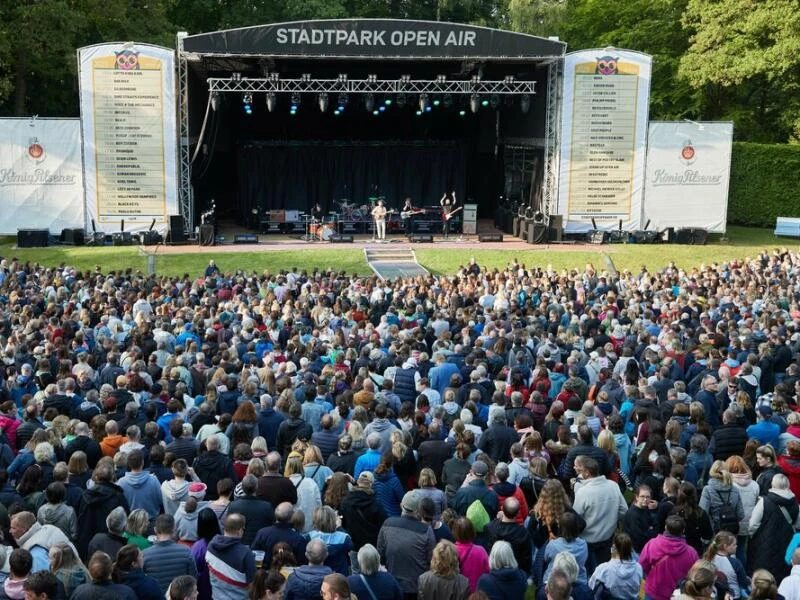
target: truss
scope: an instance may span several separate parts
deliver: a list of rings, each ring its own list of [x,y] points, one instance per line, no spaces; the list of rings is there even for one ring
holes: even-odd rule
[[[185,232],[191,232],[194,228],[194,206],[191,182],[191,157],[189,135],[188,95],[188,68],[185,54],[183,50],[183,35],[179,33],[177,38],[178,50],[178,86],[179,140],[179,176],[178,189],[179,211],[183,217]]]
[[[297,93],[400,94],[404,93],[413,94],[430,93],[428,94],[501,95],[526,94],[536,94],[536,81],[499,80],[495,81],[454,81],[403,79],[392,80],[364,79],[281,79],[273,77],[261,78],[232,78],[208,78],[209,91],[221,93],[229,92],[250,93]]]
[[[541,209],[545,216],[545,223],[549,225],[551,213],[556,206],[558,193],[559,145],[558,133],[560,128],[561,84],[561,75],[562,59],[550,61],[548,65],[548,80],[546,110],[544,172]]]

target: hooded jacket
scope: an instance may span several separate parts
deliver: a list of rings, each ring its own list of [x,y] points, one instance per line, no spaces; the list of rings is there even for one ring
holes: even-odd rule
[[[491,548],[496,541],[505,541],[510,544],[515,557],[520,568],[526,572],[530,574],[532,561],[532,543],[530,535],[526,528],[514,522],[506,522],[500,519],[495,519],[488,524],[485,530],[487,547]]]
[[[200,455],[194,462],[193,467],[198,479],[207,485],[207,489],[205,499],[210,500],[214,500],[218,499],[217,488],[217,483],[224,478],[229,478],[234,482],[238,481],[232,462],[228,456],[218,451],[207,451]]]
[[[730,503],[734,508],[736,512],[737,518],[740,522],[744,520],[744,508],[738,490],[733,486],[726,486],[719,479],[711,478],[703,489],[700,500],[699,505],[710,516],[715,531],[719,530],[719,514],[721,509],[725,503]]]
[[[492,570],[488,573],[481,575],[478,581],[477,590],[486,593],[490,600],[524,600],[527,587],[527,577],[521,569],[504,568]]]
[[[161,488],[163,506],[165,514],[174,515],[181,503],[187,499],[189,494],[188,488],[191,482],[184,480],[171,479],[162,483]]]
[[[90,489],[85,490],[82,495],[81,504],[77,520],[78,528],[76,543],[80,556],[85,558],[89,542],[96,533],[107,533],[106,518],[111,511],[120,506],[124,508],[127,513],[131,512],[123,491],[118,485],[108,482],[100,482]]]
[[[740,535],[746,535],[748,531],[750,518],[760,495],[760,489],[757,483],[753,481],[751,475],[747,473],[741,474],[732,474],[733,484],[739,493],[744,512],[744,516],[740,523]]]
[[[241,538],[232,536],[216,535],[209,544],[206,556],[212,590],[212,597],[216,600],[241,600],[248,597],[248,584],[255,576],[255,559],[249,547],[242,543]]]
[[[781,490],[772,488],[765,496],[759,498],[751,516],[749,530],[751,537],[748,547],[748,569],[752,571],[763,568],[768,570],[779,580],[788,575],[789,570],[783,556],[783,551],[789,544],[800,519],[800,511],[794,494],[789,490]]]
[[[669,600],[673,591],[681,579],[685,578],[690,568],[698,559],[698,555],[695,549],[688,545],[683,537],[676,537],[665,534],[661,534],[646,544],[639,558],[639,562],[645,575],[645,593],[654,600]]]
[[[358,550],[367,543],[376,546],[379,530],[388,516],[372,490],[366,490],[359,488],[355,488],[343,498],[340,508],[340,512],[342,516],[342,525],[350,534],[353,541],[354,549]]]
[[[186,512],[185,507],[185,501],[180,505],[174,516],[175,520],[175,534],[178,540],[186,542],[187,541],[194,542],[198,540],[197,527],[197,521],[201,506],[197,506],[196,510],[191,513]]]
[[[144,509],[152,519],[161,514],[162,504],[162,489],[156,477],[148,471],[143,471],[139,472],[129,472],[122,478],[118,481],[118,485],[122,488],[126,499],[129,505],[131,510]]]
[[[37,518],[38,522],[43,525],[48,524],[56,526],[67,536],[74,539],[77,534],[77,520],[75,512],[73,508],[64,503],[56,504],[50,504],[48,503],[41,506],[38,511]]]
[[[163,600],[163,595],[159,586],[155,579],[146,575],[142,569],[134,568],[124,574],[122,578],[121,583],[129,587],[135,594],[138,600]]]
[[[43,548],[48,551],[53,545],[64,543],[68,545],[76,553],[75,546],[59,528],[49,524],[43,525],[35,522],[28,531],[17,540],[18,547],[23,548],[29,551],[36,546]]]
[[[381,419],[375,419],[366,426],[364,430],[364,435],[365,439],[373,432],[379,433],[381,437],[381,444],[380,448],[381,454],[390,451],[392,447],[391,438],[391,433],[397,429],[388,419],[385,418]]]
[[[784,455],[777,456],[777,464],[787,476],[789,480],[791,490],[796,497],[800,497],[800,457]]]
[[[627,600],[632,600],[638,598],[643,574],[642,566],[634,560],[623,561],[619,559],[613,559],[608,562],[598,565],[589,581],[589,588],[594,589],[598,583],[602,582],[612,597]]]
[[[322,565],[303,565],[292,572],[289,576],[286,583],[284,591],[284,600],[316,600],[320,595],[320,591],[324,577],[333,572],[329,567]],[[215,593],[214,598],[218,598]]]

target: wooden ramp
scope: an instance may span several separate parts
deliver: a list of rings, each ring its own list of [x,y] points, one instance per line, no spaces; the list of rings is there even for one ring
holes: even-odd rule
[[[364,251],[366,260],[371,269],[383,280],[415,277],[428,274],[427,270],[418,263],[413,249],[408,247],[393,247],[385,248],[365,247]]]

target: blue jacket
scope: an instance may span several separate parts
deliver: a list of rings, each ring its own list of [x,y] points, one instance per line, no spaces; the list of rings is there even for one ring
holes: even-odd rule
[[[248,598],[248,584],[255,576],[255,560],[251,549],[241,542],[241,538],[222,535],[216,535],[210,542],[206,553],[206,557],[212,590],[212,597],[216,600],[243,600]]]
[[[762,444],[768,444],[777,449],[778,445],[778,439],[780,435],[780,426],[770,421],[762,420],[755,424],[748,427],[746,431],[748,438],[757,440]]]
[[[403,594],[401,589],[396,579],[390,573],[379,571],[371,575],[364,575],[364,578],[375,597],[381,600],[402,600]],[[351,575],[348,579],[351,592],[359,599],[363,598],[369,600],[371,597],[360,575]]]
[[[477,587],[478,591],[486,593],[490,600],[524,600],[527,587],[527,578],[524,572],[519,569],[504,568],[492,570],[480,576]]]
[[[376,474],[373,488],[377,499],[380,503],[388,517],[395,517],[400,516],[401,512],[400,505],[405,491],[400,481],[393,471],[386,473]]]
[[[131,511],[138,509],[144,509],[152,520],[162,512],[162,491],[158,478],[148,471],[141,472],[129,472],[116,483],[122,488]]]
[[[373,472],[380,462],[381,456],[380,450],[375,450],[369,449],[356,460],[353,477],[357,479],[362,471],[368,471]]]
[[[317,600],[320,596],[320,591],[324,577],[333,572],[328,566],[303,565],[292,572],[289,576],[284,589],[284,600]]]
[[[329,567],[335,572],[339,573],[347,577],[350,573],[350,563],[349,552],[353,549],[353,545],[350,535],[346,532],[342,530],[338,530],[331,533],[322,532],[317,530],[313,530],[308,533],[309,540],[319,539],[326,543],[328,554],[325,565]]]
[[[261,409],[258,415],[258,421],[259,435],[265,438],[267,445],[270,450],[276,450],[276,444],[278,428],[285,417],[273,409]]]
[[[144,562],[143,569],[145,573],[155,579],[161,589],[162,594],[166,594],[169,585],[174,578],[180,575],[187,575],[197,576],[196,564],[188,547],[171,540],[158,542],[143,552]]]
[[[134,568],[127,572],[122,579],[121,583],[125,584],[133,590],[138,600],[163,600],[163,594],[156,580],[145,574],[142,569]]]

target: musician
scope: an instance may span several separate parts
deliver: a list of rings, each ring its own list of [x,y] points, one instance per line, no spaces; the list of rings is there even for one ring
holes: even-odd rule
[[[385,221],[387,210],[384,205],[384,201],[381,199],[377,201],[377,205],[373,208],[371,212],[375,225],[375,236],[379,240],[385,240],[386,223]]]
[[[448,192],[450,193],[445,192],[440,201],[440,204],[442,208],[442,212],[443,226],[442,230],[444,238],[448,239],[450,223],[449,215],[452,213],[456,206],[457,201],[455,191]]]
[[[406,236],[411,236],[413,232],[414,215],[413,212],[415,209],[413,205],[410,197],[407,197],[404,202],[401,212],[407,215],[404,220],[405,230]]]
[[[312,223],[321,223],[323,216],[323,212],[320,204],[318,202],[312,207],[311,211]]]

